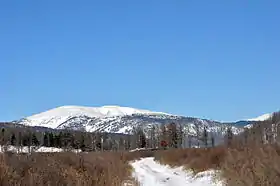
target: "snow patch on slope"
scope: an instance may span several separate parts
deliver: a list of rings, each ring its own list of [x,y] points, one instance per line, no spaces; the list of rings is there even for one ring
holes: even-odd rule
[[[271,114],[264,114],[260,116],[255,118],[249,119],[246,120],[250,121],[263,121],[268,119],[273,115]]]
[[[131,164],[134,169],[133,177],[137,179],[142,186],[223,186],[222,181],[214,181],[214,178],[217,173],[213,170],[202,172],[193,177],[192,171],[185,171],[183,167],[173,168],[168,166],[162,165],[154,161],[154,158],[150,157],[148,158],[143,158],[132,163]]]

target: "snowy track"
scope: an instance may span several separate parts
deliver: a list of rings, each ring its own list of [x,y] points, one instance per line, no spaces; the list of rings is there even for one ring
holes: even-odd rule
[[[154,161],[154,158],[144,158],[142,159],[131,163],[134,169],[134,174],[133,176],[140,182],[141,186],[221,186],[221,183],[213,183],[212,180],[213,171],[209,171],[201,173],[195,177],[192,176],[191,172],[184,171],[183,168],[171,168],[167,166],[162,165]]]

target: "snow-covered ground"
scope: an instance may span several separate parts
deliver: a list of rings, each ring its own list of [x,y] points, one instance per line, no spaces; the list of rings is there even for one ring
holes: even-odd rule
[[[138,148],[130,150],[130,152],[140,151],[143,150],[148,150],[145,148]]]
[[[213,177],[219,173],[213,170],[202,172],[194,176],[191,171],[187,171],[183,169],[183,167],[174,168],[164,165],[158,163],[151,157],[147,158],[143,158],[140,160],[135,161],[131,163],[134,169],[133,177],[140,182],[140,186],[223,186],[222,181],[219,181]]]
[[[29,153],[29,147],[25,146],[21,147],[17,147],[9,145],[5,147],[0,146],[0,152],[6,151],[10,152],[19,153]],[[65,151],[61,148],[49,147],[39,146],[41,147],[36,147],[32,146],[31,148],[30,146],[30,150],[33,152],[62,152]],[[71,151],[76,153],[78,152],[81,152],[80,148],[79,150],[76,149]]]

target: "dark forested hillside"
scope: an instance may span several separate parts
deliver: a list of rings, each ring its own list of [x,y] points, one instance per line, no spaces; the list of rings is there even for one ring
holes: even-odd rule
[[[198,129],[195,136],[185,132],[183,126],[171,122],[168,124],[163,124],[157,129],[154,125],[148,130],[139,126],[134,128],[131,134],[106,133],[104,132],[84,132],[75,130],[59,129],[53,129],[42,127],[33,127],[21,125],[14,123],[0,123],[1,131],[0,135],[1,139],[1,146],[3,147],[11,145],[19,149],[24,146],[29,148],[33,146],[38,147],[42,146],[45,147],[54,147],[64,149],[64,150],[79,149],[83,151],[109,151],[113,150],[115,151],[130,150],[138,148],[180,148],[203,147],[211,147],[219,145],[229,139],[227,136],[232,133],[231,128],[229,127],[225,129],[225,135],[218,137],[214,133],[206,131],[206,127],[202,130]]]

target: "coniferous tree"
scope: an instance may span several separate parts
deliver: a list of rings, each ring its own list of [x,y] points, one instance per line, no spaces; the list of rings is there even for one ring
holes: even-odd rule
[[[44,133],[43,142],[43,146],[48,147],[50,147],[49,135],[46,131],[46,133]]]
[[[177,129],[178,141],[177,139],[178,143],[177,141],[178,147],[183,148],[184,144],[183,145],[184,141],[184,137],[185,138],[183,129],[183,125],[182,127],[181,123]]]
[[[138,148],[145,148],[146,146],[147,140],[146,142],[146,137],[143,130],[139,127],[139,128],[136,129],[136,134],[135,134],[137,138],[137,143],[136,141],[137,147]]]
[[[98,151],[101,151],[102,147],[102,137],[100,133],[98,133],[100,132],[96,133],[95,138],[95,146]]]
[[[35,133],[32,134],[31,145],[34,146],[39,146],[40,143],[37,138]]]
[[[192,148],[192,144],[191,137],[189,134],[188,139],[188,144],[189,148]]]
[[[91,151],[96,151],[95,144],[95,133],[91,133],[90,135],[91,145]]]
[[[177,127],[175,123],[171,123],[167,126],[168,134],[168,139],[169,147],[176,148],[178,148],[178,138]]]
[[[134,145],[136,146],[132,148],[145,148],[147,143],[145,134],[144,133],[143,129],[139,126],[137,128],[136,126],[133,130],[132,141],[133,147]]]
[[[2,139],[1,137],[3,143],[5,139],[5,129],[3,127],[1,130],[1,135]]]
[[[14,133],[12,133],[11,140],[11,142],[10,142],[12,146],[15,146],[16,144],[16,137]]]
[[[62,147],[64,150],[69,149],[69,148],[71,145],[72,138],[71,133],[67,132],[60,132],[59,135],[61,140],[62,146]]]
[[[150,132],[150,137],[151,141],[150,139],[151,143],[150,141],[151,148],[156,148],[157,140],[156,139],[155,130],[156,130],[154,125],[153,125]]]
[[[62,146],[62,141],[61,140],[62,136],[61,138],[61,133],[54,135],[54,139],[53,137],[54,141],[54,147],[61,148]]]
[[[131,150],[131,136],[128,136],[125,141],[125,145],[124,143],[125,147],[125,150]]]
[[[204,127],[203,134],[203,140],[205,147],[208,147],[208,133],[206,129],[206,127]]]
[[[101,136],[101,151],[104,151],[104,143],[105,139],[103,133]]]
[[[104,146],[104,150],[110,150],[111,151],[116,149],[115,145],[116,147],[116,144],[114,144],[114,140],[110,139],[106,139],[103,144],[104,144],[103,148]]]
[[[245,128],[244,131],[243,136],[244,134],[244,145],[248,145],[248,142],[249,132],[248,128]]]
[[[28,145],[26,145],[28,148],[28,153],[31,153],[32,137],[32,133],[29,131],[28,132],[26,135],[26,144]]]
[[[79,149],[80,148],[81,140],[79,141],[75,139],[77,137],[72,135],[70,138],[70,146],[75,149]]]
[[[118,144],[118,150],[125,150],[125,139],[122,137],[120,137]]]
[[[17,147],[19,153],[21,151],[22,153],[22,149],[23,143],[22,134],[20,130],[18,133]]]
[[[82,133],[79,149],[80,148],[82,152],[84,152],[86,147],[85,145],[85,141],[84,136]]]
[[[195,121],[194,124],[196,135],[196,137],[195,135],[197,142],[198,140],[197,145],[199,148],[200,146],[199,141],[201,136],[200,127],[200,123],[197,121]]]
[[[280,144],[280,119],[277,123],[277,127],[276,136],[276,141],[279,146]]]
[[[215,145],[215,140],[213,134],[211,137],[211,144],[213,148]]]
[[[227,142],[227,146],[231,146],[233,137],[233,135],[231,127],[228,127],[227,130],[226,138]]]
[[[87,132],[84,132],[84,138],[85,150],[87,151],[91,151],[91,142],[92,142],[91,138],[91,134]]]
[[[54,136],[52,132],[51,132],[49,133],[48,134],[48,139],[50,148],[51,147],[56,147],[56,144]]]
[[[6,129],[2,128],[1,133],[1,150],[2,152],[5,151],[5,146],[4,148],[5,144],[5,130]]]
[[[255,143],[259,144],[263,144],[264,143],[263,134],[263,127],[259,122],[257,125],[256,123],[256,128],[253,130],[256,130],[254,140]]]
[[[162,124],[160,130],[160,134],[159,138],[160,140],[160,147],[164,149],[165,149],[167,148],[169,144],[167,143],[169,142],[168,139],[168,133],[167,128],[165,124]]]
[[[108,133],[103,133],[102,136],[102,141],[101,146],[102,144],[101,148],[102,146],[102,152],[104,149],[104,147],[107,141],[108,143],[109,139]]]
[[[29,142],[30,144],[29,135],[28,133],[24,133],[22,134],[22,138],[23,144],[21,145],[25,146],[29,146],[30,145]]]

